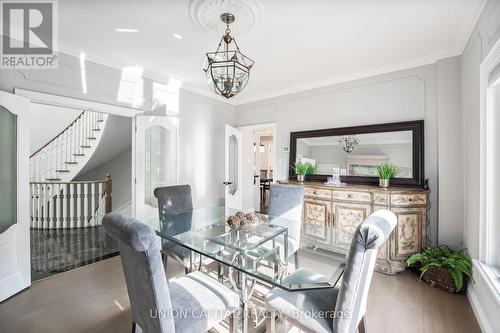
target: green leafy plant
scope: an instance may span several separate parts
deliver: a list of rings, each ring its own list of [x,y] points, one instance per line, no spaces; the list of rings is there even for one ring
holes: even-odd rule
[[[420,275],[421,279],[429,269],[438,268],[442,268],[449,272],[455,283],[456,291],[463,289],[465,279],[469,278],[473,280],[472,265],[471,258],[465,254],[465,249],[458,251],[452,250],[445,246],[430,246],[423,249],[422,251],[411,256],[406,260],[406,264],[409,266],[419,265]]]
[[[310,165],[310,163],[309,163],[296,162],[293,167],[296,174],[299,175],[305,175],[308,169],[308,164]]]
[[[312,165],[312,164],[308,162],[306,163],[305,163],[307,167],[305,174],[307,175],[311,175],[315,174],[317,170],[317,166]]]
[[[385,162],[377,167],[377,171],[380,179],[389,179],[393,178],[397,175],[399,171],[397,167],[388,162]]]

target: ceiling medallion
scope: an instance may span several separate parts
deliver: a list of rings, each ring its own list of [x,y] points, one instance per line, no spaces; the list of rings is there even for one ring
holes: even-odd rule
[[[232,33],[241,34],[249,30],[261,21],[263,14],[262,5],[259,0],[190,0],[188,9],[190,18],[198,28],[218,33],[224,33],[224,28],[220,23],[219,17],[225,13],[231,13],[239,19],[231,26]]]
[[[216,51],[207,53],[204,63],[202,67],[205,73],[207,82],[210,88],[217,94],[227,98],[231,98],[243,90],[248,83],[250,71],[255,62],[241,52],[235,39],[230,35],[231,31],[229,27],[235,20],[235,16],[230,13],[224,13],[220,16],[220,20],[226,25],[226,29],[219,43]]]
[[[358,145],[360,141],[355,137],[351,135],[347,136],[343,136],[338,140],[343,151],[345,151],[347,153],[351,153]]]

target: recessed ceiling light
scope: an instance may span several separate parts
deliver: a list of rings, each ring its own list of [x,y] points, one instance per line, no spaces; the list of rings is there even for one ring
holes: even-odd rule
[[[178,39],[181,40],[182,38],[182,36],[176,33],[174,33],[173,36]]]
[[[115,31],[118,32],[130,32],[134,33],[139,31],[137,29],[123,28],[116,28]]]

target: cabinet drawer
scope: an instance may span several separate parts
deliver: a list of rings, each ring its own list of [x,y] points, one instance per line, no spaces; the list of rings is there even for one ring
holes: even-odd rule
[[[368,203],[372,201],[371,194],[372,193],[366,192],[344,191],[332,191],[332,196],[334,200],[346,201],[361,202],[368,202]]]
[[[331,190],[325,189],[320,189],[308,187],[305,187],[305,195],[307,196],[326,199],[331,199]]]
[[[426,194],[392,194],[391,197],[391,205],[405,206],[418,205],[426,205],[427,203],[427,198]]]
[[[374,193],[374,204],[377,205],[388,205],[389,203],[389,195],[386,193]]]

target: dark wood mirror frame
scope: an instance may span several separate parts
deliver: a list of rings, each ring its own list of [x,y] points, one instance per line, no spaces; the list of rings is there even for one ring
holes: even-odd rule
[[[374,133],[404,131],[412,130],[412,169],[413,173],[412,178],[397,178],[391,179],[391,185],[397,186],[424,187],[424,120],[413,121],[379,124],[347,127],[305,131],[293,132],[290,133],[289,180],[296,180],[296,175],[293,166],[295,160],[297,145],[297,139],[316,137],[350,135]],[[350,183],[378,185],[378,177],[362,176],[341,176],[341,181],[345,183]],[[305,177],[307,181],[326,182],[329,175],[310,175]]]

